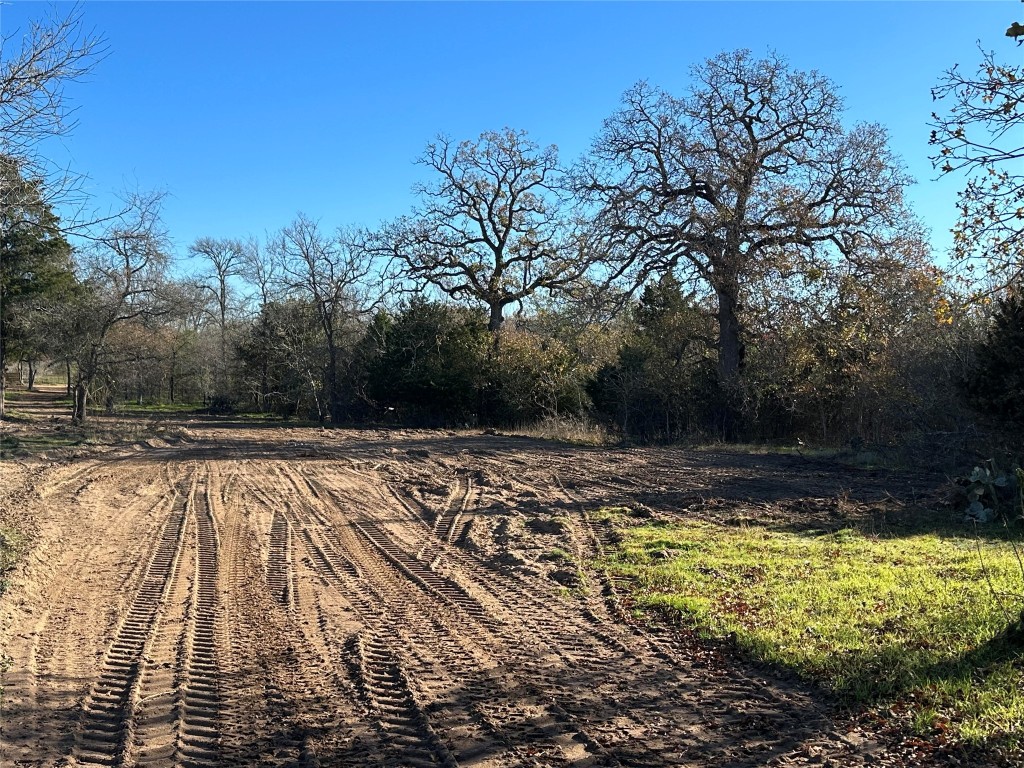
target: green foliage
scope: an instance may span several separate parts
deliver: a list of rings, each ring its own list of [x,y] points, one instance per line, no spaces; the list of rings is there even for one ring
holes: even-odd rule
[[[871,537],[857,530],[795,532],[689,523],[636,528],[626,531],[621,550],[606,561],[612,572],[636,578],[638,606],[667,611],[711,637],[734,637],[740,649],[756,658],[791,668],[806,678],[818,680],[854,703],[901,700],[927,714],[919,723],[924,728],[942,722],[963,739],[1021,744],[1024,733],[1024,670],[1018,650],[1004,634],[1020,599],[1020,568],[1011,543],[997,540],[979,542],[968,535],[942,535],[924,530],[894,538]]]
[[[237,351],[251,400],[258,410],[276,413],[283,416],[322,419],[324,413],[322,397],[325,360],[320,342],[322,334],[312,305],[308,301],[288,300],[264,305],[259,317],[238,344]]]
[[[980,522],[989,522],[998,516],[1007,521],[1024,517],[1024,489],[1021,485],[1021,481],[1024,477],[1024,469],[1018,466],[1008,470],[1001,469],[993,458],[974,468],[970,474],[957,478],[956,482],[962,493],[965,517]]]
[[[1024,291],[1018,290],[999,299],[985,339],[979,344],[975,357],[975,365],[966,378],[964,389],[968,400],[972,406],[985,415],[1024,428]]]
[[[615,363],[600,368],[589,390],[598,410],[624,432],[645,439],[677,439],[683,436],[702,433],[710,429],[719,397],[714,357],[711,349],[712,321],[709,311],[690,294],[685,294],[679,282],[670,274],[648,286],[633,311],[634,332],[620,348]]]
[[[550,417],[575,417],[586,413],[591,403],[585,389],[588,370],[570,349],[556,339],[545,338],[527,331],[506,329],[501,331],[497,349],[488,361],[487,372],[489,382],[485,417],[492,423],[504,425],[531,423]]]
[[[46,339],[39,329],[38,318],[58,305],[66,294],[74,289],[76,283],[71,256],[71,248],[61,232],[58,218],[44,199],[40,181],[23,178],[20,165],[10,158],[0,156],[0,187],[3,191],[3,203],[0,207],[0,364],[4,363],[6,355],[14,356],[31,352],[38,354],[46,345]]]
[[[942,273],[928,264],[926,251],[917,243],[907,243],[904,250],[877,254],[853,271],[847,266],[824,266],[812,274],[765,284],[757,301],[749,302],[752,335],[743,382],[744,411],[749,438],[767,439],[803,436],[823,445],[876,444],[905,439],[916,431],[956,432],[965,420],[954,391],[974,330],[972,317],[956,313]]]
[[[404,308],[393,320],[381,318],[376,321],[379,348],[368,366],[366,391],[382,414],[392,413],[400,419],[424,426],[477,422],[490,340],[485,316],[480,311],[417,299]]]

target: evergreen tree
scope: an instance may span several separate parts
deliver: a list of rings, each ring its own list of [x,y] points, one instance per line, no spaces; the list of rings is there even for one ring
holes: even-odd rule
[[[977,362],[965,385],[967,397],[972,406],[984,414],[1024,427],[1024,291],[1018,290],[1009,293],[999,301],[986,337],[977,350]]]

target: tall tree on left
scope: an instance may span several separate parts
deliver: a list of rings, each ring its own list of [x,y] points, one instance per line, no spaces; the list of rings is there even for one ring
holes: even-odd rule
[[[0,187],[3,191],[3,202],[0,206],[0,372],[5,372],[8,361],[43,341],[32,336],[38,316],[53,313],[76,284],[70,246],[61,231],[58,218],[44,199],[41,180],[24,177],[21,163],[14,157],[0,156]],[[0,419],[5,415],[5,377],[0,373]]]
[[[4,28],[0,41],[0,216],[2,220],[3,251],[0,255],[0,327],[0,381],[5,374],[6,347],[21,315],[42,295],[53,292],[55,275],[70,273],[69,250],[61,234],[62,228],[52,210],[59,203],[74,202],[77,179],[65,169],[55,169],[40,150],[44,139],[67,135],[74,126],[73,113],[65,96],[65,86],[87,75],[105,54],[104,40],[84,27],[82,6],[76,5],[67,14],[56,13],[31,23],[26,30]],[[0,416],[3,412],[3,392],[0,388]]]

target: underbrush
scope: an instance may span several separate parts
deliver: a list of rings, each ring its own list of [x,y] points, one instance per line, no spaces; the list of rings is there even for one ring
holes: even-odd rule
[[[205,407],[200,403],[159,403],[148,403],[140,405],[136,403],[120,403],[116,408],[117,414],[132,415],[166,415],[170,414],[185,415],[194,413]]]
[[[532,424],[520,426],[508,432],[512,434],[588,446],[604,446],[614,444],[617,440],[606,427],[586,417],[558,417],[550,416]]]
[[[1019,635],[1006,630],[1018,622],[1024,605],[1022,565],[1010,541],[999,535],[977,538],[965,533],[922,531],[884,537],[847,529],[836,532],[771,530],[752,526],[736,528],[699,523],[674,523],[625,529],[620,549],[602,564],[612,573],[635,579],[637,608],[664,612],[711,638],[732,640],[741,652],[757,660],[786,667],[831,689],[849,705],[883,705],[910,713],[914,730],[973,743],[1017,749],[1024,747],[1024,646]]]

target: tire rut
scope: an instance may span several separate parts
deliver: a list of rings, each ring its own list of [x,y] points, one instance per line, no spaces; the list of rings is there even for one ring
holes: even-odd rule
[[[139,681],[144,650],[163,607],[168,586],[177,568],[184,542],[187,490],[179,484],[176,497],[164,525],[157,549],[150,561],[141,585],[101,664],[99,674],[83,705],[81,723],[74,750],[79,763],[83,765],[118,765],[122,760],[131,735],[132,698]]]
[[[431,726],[428,718],[413,696],[406,676],[399,662],[390,649],[389,644],[370,632],[357,634],[349,644],[349,651],[354,660],[355,674],[359,682],[361,691],[373,707],[402,765],[412,768],[429,768],[436,765],[445,768],[457,768],[458,764]]]
[[[455,716],[451,700],[445,709],[452,718],[451,729],[465,728],[466,720],[477,722],[476,731],[482,727],[500,736],[502,742],[518,745],[545,743],[563,759],[582,766],[598,758],[605,766],[618,764],[569,712],[527,679],[542,673],[534,654],[514,650],[523,647],[523,637],[515,631],[500,628],[504,622],[496,620],[459,584],[435,572],[426,564],[404,550],[367,516],[355,513],[349,526],[372,546],[370,552],[383,560],[404,584],[411,581],[437,600],[457,610],[450,623],[442,622],[437,640],[427,643],[428,629],[418,629],[415,633],[447,669],[457,673],[451,678],[472,683],[460,699],[471,702],[468,709],[463,704],[461,716]],[[472,663],[472,657],[453,658],[442,650],[454,646],[457,638],[468,640],[477,648],[499,650],[516,660],[516,665],[531,670],[531,675],[516,675],[492,658],[485,663]],[[507,716],[502,718],[505,726],[496,726],[486,712],[486,702],[495,700],[528,702],[519,726],[510,729]],[[369,576],[366,581],[379,589],[387,580],[379,568],[357,555],[359,547],[350,542],[348,551],[356,562],[362,563]],[[462,557],[465,553],[439,538],[440,545]],[[331,488],[326,484],[320,488],[319,498],[332,498]],[[416,626],[415,618],[406,611],[401,617],[404,623]],[[565,618],[552,618],[548,630],[552,629]],[[493,671],[500,666],[503,670],[500,678]],[[409,604],[403,595],[394,601]],[[508,704],[511,709],[523,709],[519,704]]]

